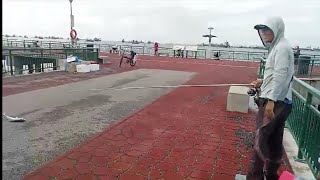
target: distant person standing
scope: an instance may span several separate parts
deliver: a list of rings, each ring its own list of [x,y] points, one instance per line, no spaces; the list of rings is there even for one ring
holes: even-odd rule
[[[154,47],[154,54],[155,56],[159,56],[158,49],[158,44],[159,43],[155,42]]]
[[[111,52],[113,53],[117,53],[118,47],[117,45],[113,45],[112,48]]]
[[[300,56],[300,50],[299,46],[296,46],[296,50],[294,52],[294,64],[297,65],[298,64],[298,60]]]
[[[300,54],[300,50],[299,46],[296,46],[296,51],[294,52],[294,56],[295,58],[299,58]]]

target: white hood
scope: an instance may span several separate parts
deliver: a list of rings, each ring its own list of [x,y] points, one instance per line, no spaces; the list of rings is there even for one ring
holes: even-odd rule
[[[270,51],[280,40],[280,39],[284,38],[284,35],[285,27],[283,19],[280,17],[274,17],[267,19],[267,20],[264,24],[260,24],[253,27],[259,32],[260,29],[263,29],[267,27],[271,29],[272,30],[274,34],[274,38],[271,44],[269,43],[264,42],[264,41],[262,38],[260,32],[259,34],[261,39],[264,46],[270,48]]]
[[[274,101],[283,101],[286,99],[290,101],[292,100],[292,89],[291,91],[292,82],[291,82],[294,72],[294,63],[293,52],[290,44],[284,36],[285,26],[282,18],[278,17],[274,17],[269,19],[263,24],[256,25],[254,28],[258,30],[261,39],[264,45],[269,48],[269,53],[266,61],[264,73],[263,83],[261,87],[261,92],[260,97],[263,98],[270,99]],[[260,32],[262,32],[261,29],[265,29],[268,28],[272,30],[274,35],[273,42],[269,43],[264,42],[261,36]]]

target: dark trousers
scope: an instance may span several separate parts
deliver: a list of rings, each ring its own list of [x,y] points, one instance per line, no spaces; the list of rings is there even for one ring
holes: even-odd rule
[[[268,180],[278,180],[279,178],[277,171],[281,164],[282,157],[283,153],[283,144],[282,146],[285,122],[292,110],[292,105],[279,101],[275,103],[274,110],[275,117],[266,125],[264,123],[264,117],[265,107],[268,101],[264,99],[259,99],[259,110],[256,119],[257,132],[260,132],[256,136],[256,140],[258,137],[260,141],[258,151],[255,147],[251,165],[247,176],[247,180],[264,180],[264,176]],[[261,156],[262,153],[264,156],[264,160]]]

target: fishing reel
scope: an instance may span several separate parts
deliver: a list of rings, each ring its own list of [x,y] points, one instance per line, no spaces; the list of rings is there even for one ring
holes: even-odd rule
[[[248,95],[250,96],[254,96],[254,101],[257,106],[259,106],[259,101],[260,89],[258,88],[250,88],[247,92]]]
[[[254,96],[258,93],[258,89],[256,88],[250,88],[247,92],[249,96]]]

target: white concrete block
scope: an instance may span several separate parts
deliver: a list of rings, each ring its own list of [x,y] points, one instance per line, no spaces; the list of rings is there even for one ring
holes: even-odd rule
[[[90,69],[90,71],[98,71],[100,66],[98,65],[100,64],[92,64],[88,65]]]
[[[67,63],[67,71],[72,73],[76,72],[76,66],[75,62],[70,62],[72,63]]]
[[[66,59],[59,59],[58,62],[59,70],[66,71],[67,71],[67,63]]]
[[[76,68],[77,72],[83,73],[90,72],[90,68],[89,65],[81,64],[77,65],[76,64]]]
[[[98,57],[102,59],[102,64],[110,63],[110,58],[107,56],[100,56]],[[119,50],[119,52],[120,52],[120,51]],[[121,54],[120,53],[120,55],[121,55]]]
[[[246,92],[250,89],[248,87],[240,86],[231,86],[229,90],[227,101],[227,111],[238,112],[244,113],[248,113],[249,105],[249,96]]]

